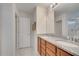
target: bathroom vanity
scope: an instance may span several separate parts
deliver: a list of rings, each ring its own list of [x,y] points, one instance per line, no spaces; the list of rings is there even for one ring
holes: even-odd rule
[[[59,40],[60,39],[55,39],[55,36],[54,38],[52,37],[46,36],[48,37],[43,36],[39,36],[38,39],[38,44],[37,42],[38,46],[38,51],[39,55],[44,56],[70,56],[79,55],[78,49],[79,51],[79,46],[74,44],[75,43],[70,44],[72,43],[67,43],[69,42],[65,43],[65,41]],[[71,46],[72,45],[72,48]]]

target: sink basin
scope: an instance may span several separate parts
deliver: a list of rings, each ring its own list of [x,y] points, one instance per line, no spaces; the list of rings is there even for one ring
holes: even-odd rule
[[[72,43],[67,42],[63,41],[56,41],[59,43],[63,45],[63,46],[72,47],[79,47],[79,46]]]

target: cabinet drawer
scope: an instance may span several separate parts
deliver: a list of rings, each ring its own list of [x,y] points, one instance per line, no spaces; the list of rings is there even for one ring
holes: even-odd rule
[[[44,49],[45,51],[45,45],[43,44],[42,43],[40,47]]]
[[[48,42],[46,42],[46,48],[48,48],[54,53],[56,53],[56,46],[55,46],[52,44]]]
[[[46,55],[53,56],[55,56],[55,52],[54,54],[49,48],[46,48]]]

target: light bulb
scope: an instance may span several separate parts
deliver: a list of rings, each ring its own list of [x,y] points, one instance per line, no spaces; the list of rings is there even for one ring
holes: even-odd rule
[[[52,3],[51,5],[50,3],[50,8],[54,8],[58,3]]]
[[[50,7],[51,8],[55,5],[51,4]]]

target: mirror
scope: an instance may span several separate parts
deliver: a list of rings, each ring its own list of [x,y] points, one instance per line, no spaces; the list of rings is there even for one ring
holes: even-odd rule
[[[79,19],[72,19],[67,21],[68,27],[68,36],[73,36],[71,37],[78,36],[79,32],[78,34],[79,30]]]
[[[68,29],[71,30],[75,30],[73,31],[78,30],[79,26],[78,27],[79,23],[78,19],[71,19],[73,20],[69,20],[68,23]]]

